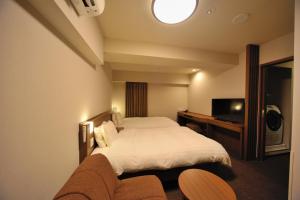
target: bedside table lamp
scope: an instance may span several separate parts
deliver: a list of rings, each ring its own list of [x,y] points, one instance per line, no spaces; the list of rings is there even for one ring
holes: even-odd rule
[[[117,113],[118,112],[118,108],[115,106],[112,107],[112,112],[115,113]]]

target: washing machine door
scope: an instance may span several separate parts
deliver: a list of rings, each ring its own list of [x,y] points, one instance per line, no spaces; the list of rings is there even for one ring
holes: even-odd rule
[[[273,131],[277,131],[281,128],[282,124],[282,115],[276,111],[272,110],[269,110],[267,113],[266,118],[266,122],[269,129]]]

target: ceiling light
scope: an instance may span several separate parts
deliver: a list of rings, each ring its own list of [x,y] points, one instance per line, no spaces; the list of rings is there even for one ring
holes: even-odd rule
[[[153,0],[152,8],[154,16],[160,21],[164,23],[171,24],[175,24],[183,21],[187,19],[193,14],[196,9],[198,2],[198,0]]]
[[[198,69],[194,68],[196,69],[192,69],[192,72],[196,72],[200,70]]]

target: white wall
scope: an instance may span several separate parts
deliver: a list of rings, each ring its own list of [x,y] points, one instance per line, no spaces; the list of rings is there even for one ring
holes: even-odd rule
[[[151,116],[163,116],[168,117],[174,120],[176,120],[177,116],[177,113],[178,109],[186,109],[187,107],[187,96],[188,90],[186,86],[174,85],[149,84],[148,89],[148,115]]]
[[[113,78],[112,76],[113,81],[118,82],[124,82],[128,81],[135,82],[145,82],[159,84],[179,84],[188,85],[189,83],[189,78],[187,74],[180,74],[166,73],[146,72],[123,71],[114,70],[113,71]]]
[[[294,34],[293,32],[288,34],[271,41],[264,43],[260,45],[260,64],[262,64],[276,60],[292,56],[294,55]]]
[[[104,54],[103,50],[103,46],[104,40],[102,36],[102,33],[98,22],[95,17],[88,17],[84,16],[78,17],[77,10],[76,12],[73,5],[71,5],[70,1],[63,0],[55,0],[55,2],[63,12],[68,19],[72,24],[76,30],[94,53],[99,59],[103,64],[104,60],[103,55]]]
[[[0,1],[0,24],[1,28],[0,47],[0,84],[1,94],[0,131],[1,135],[0,148],[1,165],[0,170],[0,199],[31,199],[50,200],[71,174],[78,164],[78,123],[97,114],[110,109],[111,105],[111,69],[100,67],[95,70],[27,12],[13,1]]]
[[[125,116],[125,81],[140,82],[148,82],[148,116],[165,116],[176,120],[177,114],[177,109],[183,109],[187,108],[187,85],[189,84],[189,80],[188,75],[182,74],[155,73],[151,72],[141,72],[119,71],[113,71],[113,88],[112,103],[112,107],[116,107],[123,117]]]
[[[246,61],[245,52],[244,52],[239,55],[239,65],[224,72],[220,73],[214,73],[207,71],[201,71],[190,76],[190,84],[188,94],[188,107],[189,111],[209,115],[211,115],[211,98],[244,98],[245,94],[245,65]]]
[[[202,71],[195,74],[191,76],[189,89],[188,96],[188,107],[190,111],[210,115],[211,113],[211,98],[243,98],[245,97],[246,55],[243,51],[239,56],[239,63],[237,66],[225,71],[221,73],[214,73],[207,71]],[[261,64],[283,58],[293,56],[293,40],[294,36],[293,32],[276,39],[260,45],[260,62]]]
[[[123,63],[136,65],[159,66],[163,68],[166,66],[176,67],[180,67],[185,66],[190,68],[199,67],[204,68],[210,70],[212,69],[217,70],[227,69],[231,66],[238,64],[238,55],[231,53],[224,53],[212,51],[181,47],[143,42],[128,41],[112,39],[106,39],[104,44],[105,48],[105,61],[113,63]],[[120,32],[122,31],[120,28]]]
[[[292,136],[292,143],[290,171],[290,183],[289,187],[290,191],[290,199],[295,200],[300,199],[300,189],[299,191],[300,185],[300,145],[300,122],[299,124],[300,118],[300,67],[299,69],[300,63],[300,0],[295,0],[295,30],[294,53],[294,80],[293,87],[293,113]]]
[[[177,116],[177,109],[187,109],[187,93],[188,91],[187,86],[183,85],[165,84],[156,84],[148,83],[148,116],[164,116],[176,120]],[[113,85],[112,103],[112,107],[116,107],[118,112],[120,112],[123,117],[125,117],[125,82],[114,82]]]
[[[125,118],[125,104],[126,94],[125,90],[126,90],[125,82],[114,82],[113,84],[112,101],[112,108],[117,108],[117,112],[120,112],[123,118],[124,116]]]
[[[70,0],[49,0],[45,1],[35,0],[16,0],[25,7],[43,23],[47,24],[47,27],[51,29],[57,36],[61,38],[79,54],[87,60],[92,66],[98,65],[102,65],[104,61],[103,58],[103,40],[101,30],[97,21],[95,17],[78,16]]]

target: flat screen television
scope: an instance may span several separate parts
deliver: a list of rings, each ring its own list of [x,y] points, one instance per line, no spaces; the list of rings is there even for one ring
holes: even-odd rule
[[[212,116],[220,120],[233,122],[236,123],[244,123],[245,104],[245,100],[241,98],[233,98],[229,99],[212,99]]]

